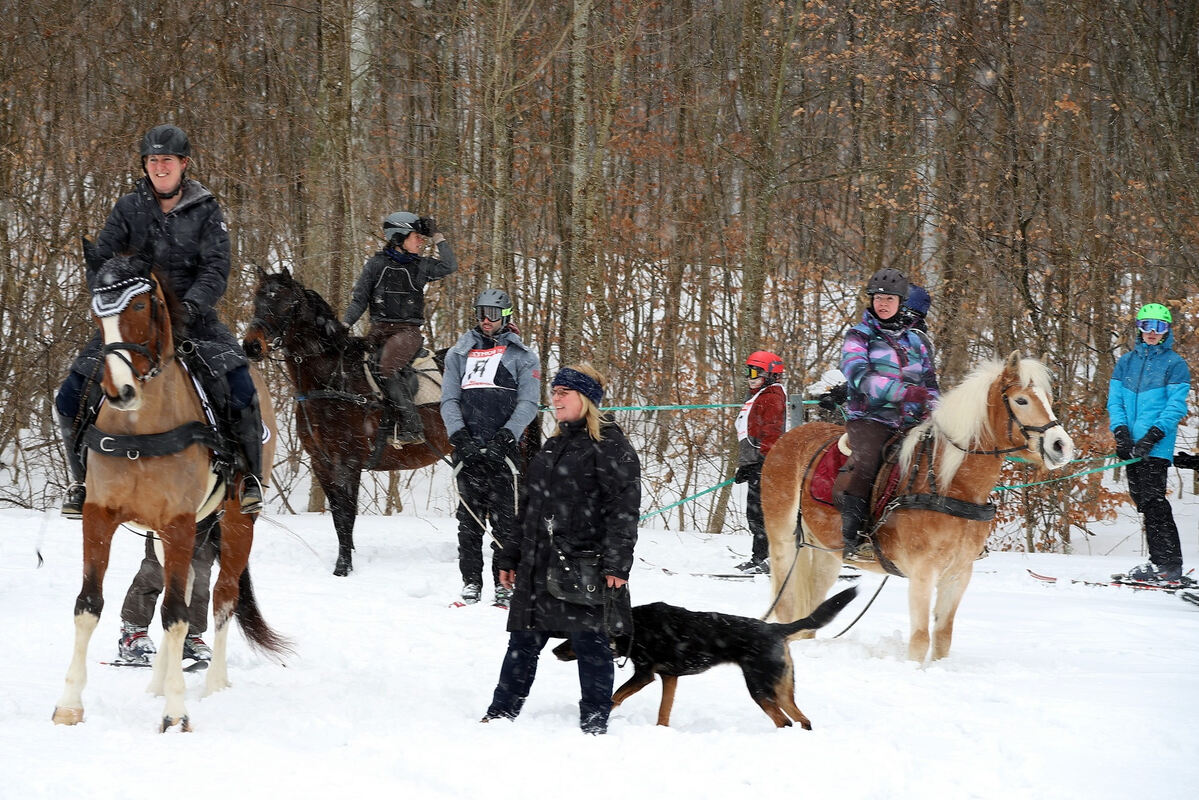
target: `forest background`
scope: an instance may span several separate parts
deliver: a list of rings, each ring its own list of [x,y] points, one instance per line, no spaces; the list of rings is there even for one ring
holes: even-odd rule
[[[950,387],[978,360],[1018,349],[1046,357],[1057,378],[1057,409],[1087,458],[1112,452],[1103,403],[1114,360],[1131,345],[1131,314],[1145,301],[1165,302],[1174,311],[1176,348],[1199,369],[1199,4],[1156,0],[773,2],[761,0],[378,1],[144,0],[0,0],[0,409],[0,503],[50,509],[60,497],[66,477],[51,401],[73,355],[91,333],[79,241],[98,232],[114,202],[141,175],[135,148],[144,130],[171,121],[190,133],[195,159],[189,173],[218,195],[230,225],[235,269],[219,313],[239,333],[249,316],[256,266],[289,269],[341,311],[361,264],[381,243],[380,218],[400,208],[436,217],[462,267],[427,292],[427,343],[447,347],[470,325],[473,297],[485,287],[505,287],[514,298],[517,323],[548,369],[585,357],[609,374],[612,405],[739,403],[743,356],[764,347],[784,356],[790,390],[803,391],[837,364],[843,331],[861,312],[860,286],[877,268],[894,266],[931,290],[941,384]],[[636,414],[650,502],[684,496],[731,475],[731,413],[727,410]],[[1020,547],[1059,550],[1116,502],[1096,475],[1022,490]],[[319,507],[310,482],[293,432],[286,432],[274,479],[284,508]],[[664,524],[720,531],[731,494],[727,487],[699,506],[681,506]],[[388,513],[401,505],[406,476],[392,475],[369,490],[363,506]],[[290,421],[291,391],[280,369],[266,369],[276,403]]]

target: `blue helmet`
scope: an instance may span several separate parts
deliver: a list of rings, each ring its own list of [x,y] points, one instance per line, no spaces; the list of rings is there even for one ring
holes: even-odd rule
[[[905,305],[908,309],[923,318],[927,315],[931,305],[931,299],[927,291],[921,286],[912,283]]]

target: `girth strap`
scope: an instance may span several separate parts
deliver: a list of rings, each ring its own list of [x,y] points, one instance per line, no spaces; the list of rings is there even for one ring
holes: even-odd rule
[[[996,505],[990,503],[978,504],[941,495],[929,494],[902,495],[889,502],[883,515],[896,508],[909,508],[934,511],[965,519],[979,521],[990,521],[996,516]]]
[[[93,425],[88,427],[82,438],[84,444],[90,449],[106,456],[124,456],[133,461],[141,457],[157,457],[177,453],[194,444],[202,444],[214,450],[222,450],[222,443],[215,430],[205,422],[192,421],[168,431],[154,434],[126,435],[107,434]]]

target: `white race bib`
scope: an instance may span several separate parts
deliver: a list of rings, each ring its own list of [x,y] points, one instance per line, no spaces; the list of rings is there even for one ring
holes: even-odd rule
[[[467,354],[466,363],[461,383],[461,389],[492,388],[499,388],[495,382],[495,377],[507,346],[497,346],[489,349],[473,349]]]

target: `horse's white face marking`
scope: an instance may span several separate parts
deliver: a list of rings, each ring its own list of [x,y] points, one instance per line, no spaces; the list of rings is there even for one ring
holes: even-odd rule
[[[105,360],[109,376],[117,392],[117,399],[109,398],[115,407],[124,411],[134,411],[141,407],[141,395],[135,378],[127,363],[115,353],[109,353]],[[109,343],[123,341],[119,325],[120,315],[100,318],[104,343]],[[126,349],[118,351],[126,359],[131,359],[131,354]]]
[[[1073,459],[1074,453],[1074,445],[1072,439],[1065,430],[1064,426],[1058,425],[1046,431],[1040,435],[1040,453],[1047,469],[1056,469],[1063,466]],[[1040,387],[1031,387],[1031,391],[1041,403],[1052,421],[1057,421],[1048,396]]]

